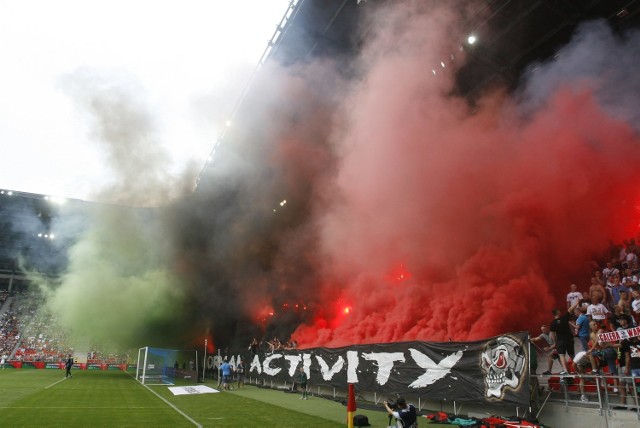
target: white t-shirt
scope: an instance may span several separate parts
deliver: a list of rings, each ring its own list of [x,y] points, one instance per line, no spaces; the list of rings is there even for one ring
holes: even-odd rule
[[[572,306],[581,300],[583,297],[582,293],[575,291],[576,292],[571,292],[567,294],[567,302],[571,304],[569,305]]]
[[[603,269],[602,273],[604,278],[606,279],[610,277],[610,276],[614,276],[618,274],[619,274],[619,270],[617,268],[613,267],[611,268],[607,268]]]
[[[631,306],[634,313],[640,313],[640,299],[636,299],[632,301]]]
[[[592,316],[590,317],[594,320],[602,320],[606,319],[606,314],[610,312],[608,310],[603,304],[599,303],[597,304],[592,304],[588,306],[587,311],[587,315]]]

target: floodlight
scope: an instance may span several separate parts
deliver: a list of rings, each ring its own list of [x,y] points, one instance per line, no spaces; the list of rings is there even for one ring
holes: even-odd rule
[[[467,40],[468,44],[473,45],[477,40],[477,39],[474,35],[470,35]]]
[[[66,203],[66,199],[62,197],[50,196],[45,196],[45,198],[44,199],[49,201],[54,204],[60,205],[64,205]]]

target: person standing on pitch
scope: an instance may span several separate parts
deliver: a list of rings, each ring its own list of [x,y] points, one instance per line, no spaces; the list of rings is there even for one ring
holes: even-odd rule
[[[244,383],[245,372],[245,368],[243,363],[241,359],[238,359],[238,363],[235,372],[236,370],[237,380],[237,388],[239,389],[243,387]]]
[[[66,371],[65,378],[73,377],[72,376],[70,371],[74,364],[73,359],[71,355],[70,354],[65,364]]]
[[[303,367],[300,367],[299,370],[298,374],[296,378],[297,383],[300,385],[301,391],[301,395],[300,399],[302,399],[306,400],[307,398],[307,384],[308,378],[306,373],[305,372]]]
[[[225,359],[223,363],[220,367],[220,371],[222,372],[222,386],[223,390],[229,390],[230,388],[231,378],[232,372],[232,368],[231,366],[226,359]]]

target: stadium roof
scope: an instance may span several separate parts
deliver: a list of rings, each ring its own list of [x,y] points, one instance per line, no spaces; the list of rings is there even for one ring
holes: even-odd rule
[[[466,15],[470,17],[464,25],[469,36],[475,37],[475,43],[469,43],[469,39],[460,41],[460,48],[465,50],[466,58],[464,65],[457,70],[455,93],[467,98],[471,104],[487,89],[497,86],[511,90],[515,89],[524,74],[535,70],[535,64],[552,58],[570,39],[580,24],[594,20],[606,20],[614,30],[620,32],[634,28],[640,28],[640,0],[480,0],[482,1],[459,1],[460,7],[470,8]],[[285,15],[256,71],[266,62],[273,61],[286,66],[322,58],[329,58],[345,67],[337,67],[347,73],[351,70],[349,62],[355,57],[371,29],[366,27],[365,15],[373,9],[388,4],[388,0],[299,0],[290,2],[290,10]],[[213,155],[228,132],[225,128],[218,137],[208,162],[203,167],[203,172],[212,167]],[[250,83],[233,112],[242,114],[244,95],[251,92]],[[204,177],[202,173],[196,183]]]
[[[512,88],[530,63],[551,58],[570,38],[579,24],[588,20],[605,19],[616,31],[640,27],[640,0],[486,0],[477,2],[459,2],[463,4],[472,4],[476,12],[466,25],[469,34],[477,37],[477,42],[471,46],[463,40],[468,56],[466,63],[458,72],[458,85],[461,93],[471,97],[484,87],[497,82]],[[387,2],[380,1],[336,0],[331,1],[315,0],[300,0],[297,5],[269,59],[287,64],[323,56],[334,57],[354,55],[369,30],[356,31],[366,8],[375,7]]]

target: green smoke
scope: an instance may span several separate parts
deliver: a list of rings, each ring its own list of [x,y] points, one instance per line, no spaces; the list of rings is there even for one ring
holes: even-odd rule
[[[150,210],[100,205],[89,214],[90,224],[78,240],[69,250],[69,264],[60,284],[52,289],[48,304],[58,321],[76,343],[95,343],[116,346],[144,346],[152,343],[171,342],[172,329],[180,319],[183,295],[179,282],[168,266],[168,253],[162,244],[163,240],[158,220]]]

